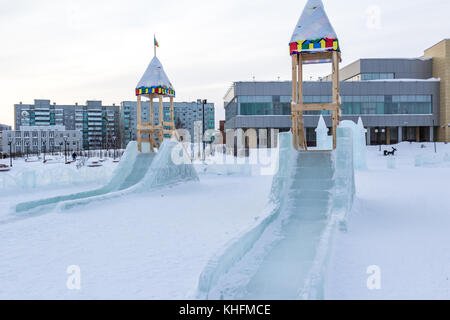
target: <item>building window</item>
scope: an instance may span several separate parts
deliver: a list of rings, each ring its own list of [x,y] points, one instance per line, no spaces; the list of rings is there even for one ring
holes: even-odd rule
[[[395,79],[395,74],[393,73],[363,73],[352,77],[344,81],[352,81],[350,82],[359,81],[363,81],[380,80],[384,80]]]

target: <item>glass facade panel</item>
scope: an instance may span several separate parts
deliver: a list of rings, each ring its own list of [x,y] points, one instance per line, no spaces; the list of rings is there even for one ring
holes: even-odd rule
[[[385,96],[343,96],[341,108],[344,115],[368,115],[372,114],[376,115],[391,114],[432,114],[432,96],[418,95],[393,96],[387,95]],[[247,97],[243,96],[238,98],[240,109],[240,115],[290,115],[291,111],[290,104],[291,96],[261,96]],[[304,96],[303,100],[305,104],[318,103],[332,103],[332,96]],[[304,113],[307,115],[330,114],[330,111],[310,111]],[[227,110],[227,119],[230,119],[233,113],[233,109],[230,104]]]
[[[362,73],[360,77],[362,81],[379,80],[393,79],[395,78],[395,74],[393,73]],[[354,76],[352,79],[355,78]],[[354,79],[353,81],[355,81]]]

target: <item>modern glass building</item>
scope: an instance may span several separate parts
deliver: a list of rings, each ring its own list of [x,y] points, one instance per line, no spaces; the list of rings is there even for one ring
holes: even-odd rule
[[[356,122],[360,116],[368,130],[367,139],[368,144],[391,144],[403,141],[432,141],[445,126],[441,120],[441,110],[446,108],[446,102],[441,100],[441,87],[443,80],[437,77],[433,68],[433,57],[410,59],[361,59],[340,70],[341,84],[341,102],[342,120],[352,120]],[[226,129],[278,129],[286,132],[291,128],[290,107],[292,85],[290,81],[284,82],[235,82],[225,96]],[[317,81],[304,83],[304,103],[331,103],[331,82],[328,76]],[[308,144],[315,145],[315,130],[321,113],[323,114],[327,125],[331,128],[331,117],[327,112],[308,112],[304,114]],[[446,135],[439,135],[439,140],[444,140]]]

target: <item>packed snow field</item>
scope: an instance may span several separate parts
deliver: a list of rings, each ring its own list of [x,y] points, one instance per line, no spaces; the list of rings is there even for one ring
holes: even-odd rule
[[[378,147],[368,147],[368,170],[356,171],[356,200],[349,222],[347,233],[338,233],[333,245],[333,251],[329,267],[326,299],[450,299],[450,207],[448,182],[450,178],[450,145],[438,144],[436,155],[432,143],[421,144],[415,143],[403,143],[395,147],[399,150],[394,158],[386,158],[378,151]],[[368,290],[367,281],[371,275],[366,272],[370,266],[378,266],[380,290]],[[415,166],[421,164],[423,159],[428,160],[428,165],[421,167]],[[382,150],[392,150],[389,146]]]
[[[185,299],[193,295],[197,285],[199,275],[210,256],[230,239],[258,218],[264,207],[264,197],[269,194],[270,177],[228,177],[202,176],[201,182],[182,184],[146,194],[134,195],[85,206],[81,210],[62,213],[51,213],[11,223],[0,225],[0,299],[132,299]],[[66,286],[67,277],[66,268],[75,264],[81,268],[81,291],[69,291]]]
[[[200,182],[190,182],[145,193],[129,195],[76,208],[63,213],[52,212],[37,216],[15,219],[9,208],[20,202],[76,192],[90,190],[102,184],[104,179],[90,180],[89,184],[69,185],[62,183],[55,187],[46,184],[34,189],[17,187],[3,190],[0,199],[0,299],[194,299],[200,274],[210,259],[243,231],[264,217],[273,176],[249,176],[245,174],[219,174],[214,170],[206,171],[200,175]],[[393,158],[386,158],[378,151],[378,147],[368,147],[367,170],[356,171],[357,198],[349,220],[347,233],[339,232],[335,238],[327,279],[326,299],[450,298],[450,237],[448,233],[450,223],[447,182],[450,175],[450,145],[438,144],[438,152],[436,156],[432,144],[402,143],[396,147],[399,153]],[[366,269],[373,265],[379,266],[381,273],[381,290],[368,290]],[[67,268],[73,265],[79,266],[81,273],[81,290],[69,290],[66,285],[68,277]],[[18,174],[32,165],[38,170],[49,170],[40,164],[18,163],[11,174]],[[116,164],[111,163],[99,168],[89,168],[89,170],[112,170]]]

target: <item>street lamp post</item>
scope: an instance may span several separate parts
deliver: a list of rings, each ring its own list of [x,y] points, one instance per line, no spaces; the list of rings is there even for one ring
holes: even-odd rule
[[[115,136],[113,136],[113,158],[115,161],[116,157],[116,143],[117,137]]]
[[[10,158],[10,167],[13,167],[12,158],[12,139],[10,138],[8,142],[9,147],[10,151],[10,156],[9,154]]]
[[[202,140],[203,156],[203,160],[204,162],[206,157],[205,154],[205,111],[205,106],[207,103],[207,99],[202,99],[204,100],[198,99],[198,103],[201,103],[202,105]]]
[[[29,146],[30,142],[28,141],[26,141],[26,151],[27,153],[26,156],[27,161],[29,157]]]
[[[46,158],[45,160],[46,154],[46,140],[44,140],[42,141],[43,147],[43,157],[44,159],[43,160],[45,164]]]
[[[62,139],[64,139],[64,149],[65,159],[65,163],[67,163],[67,143],[68,137],[66,136]]]
[[[379,129],[377,129],[379,128],[375,129],[375,132],[377,136],[377,143],[379,146],[381,152],[380,138],[379,135]]]

